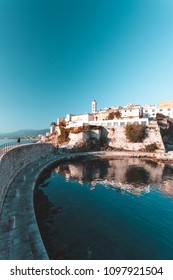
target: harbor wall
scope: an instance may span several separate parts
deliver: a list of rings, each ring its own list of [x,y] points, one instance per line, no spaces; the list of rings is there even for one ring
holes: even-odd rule
[[[33,144],[27,144],[12,148],[4,154],[0,160],[0,215],[2,209],[3,203],[7,192],[10,185],[16,176],[21,170],[34,161],[40,158],[40,157],[44,157],[50,154],[55,151],[55,147],[53,145],[46,143],[35,143]]]
[[[133,143],[128,140],[125,134],[125,128],[124,126],[120,126],[107,128],[100,128],[84,132],[74,133],[70,132],[69,137],[70,140],[67,145],[65,142],[65,146],[68,147],[80,146],[86,144],[89,140],[94,139],[98,141],[105,142],[109,146],[115,149],[125,151],[143,151],[145,150],[147,145],[150,145],[154,143],[157,145],[157,152],[164,152],[165,150],[164,144],[161,135],[159,126],[156,124],[152,125],[147,125],[146,129],[146,133],[147,135],[143,142],[139,143]]]

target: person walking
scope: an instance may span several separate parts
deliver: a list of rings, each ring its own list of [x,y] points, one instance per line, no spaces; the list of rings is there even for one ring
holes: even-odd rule
[[[20,136],[17,140],[17,143],[20,144]]]

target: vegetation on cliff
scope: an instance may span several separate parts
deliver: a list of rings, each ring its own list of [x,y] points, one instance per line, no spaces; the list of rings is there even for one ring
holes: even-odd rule
[[[147,152],[155,152],[158,148],[156,143],[153,143],[145,146]]]
[[[146,138],[147,134],[146,131],[146,126],[141,124],[134,123],[130,123],[125,126],[125,134],[128,140],[133,143],[139,143],[144,142],[142,141]]]
[[[121,118],[121,112],[117,110],[117,111],[109,113],[109,114],[106,119],[108,120],[119,119]]]
[[[156,115],[156,121],[158,121],[163,120],[168,118],[163,114],[159,113],[158,113]]]

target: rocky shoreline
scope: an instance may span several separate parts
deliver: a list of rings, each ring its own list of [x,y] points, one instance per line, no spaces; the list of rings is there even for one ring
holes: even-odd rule
[[[81,158],[81,155],[89,156],[93,156],[105,158],[121,158],[128,157],[146,159],[150,159],[154,161],[158,161],[166,163],[173,163],[173,151],[167,152],[168,153],[158,152],[145,152],[127,151],[98,151],[78,152],[66,149],[59,149],[61,150],[60,153],[65,154],[73,154],[73,152],[76,156],[78,154]]]

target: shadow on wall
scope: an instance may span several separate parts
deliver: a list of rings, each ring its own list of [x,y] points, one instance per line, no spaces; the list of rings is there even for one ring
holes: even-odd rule
[[[167,150],[168,152],[169,150],[172,151],[173,149],[173,122],[172,122],[168,120],[167,123],[166,125],[165,123],[165,127],[161,122],[160,125],[160,130],[161,134],[165,147]]]

